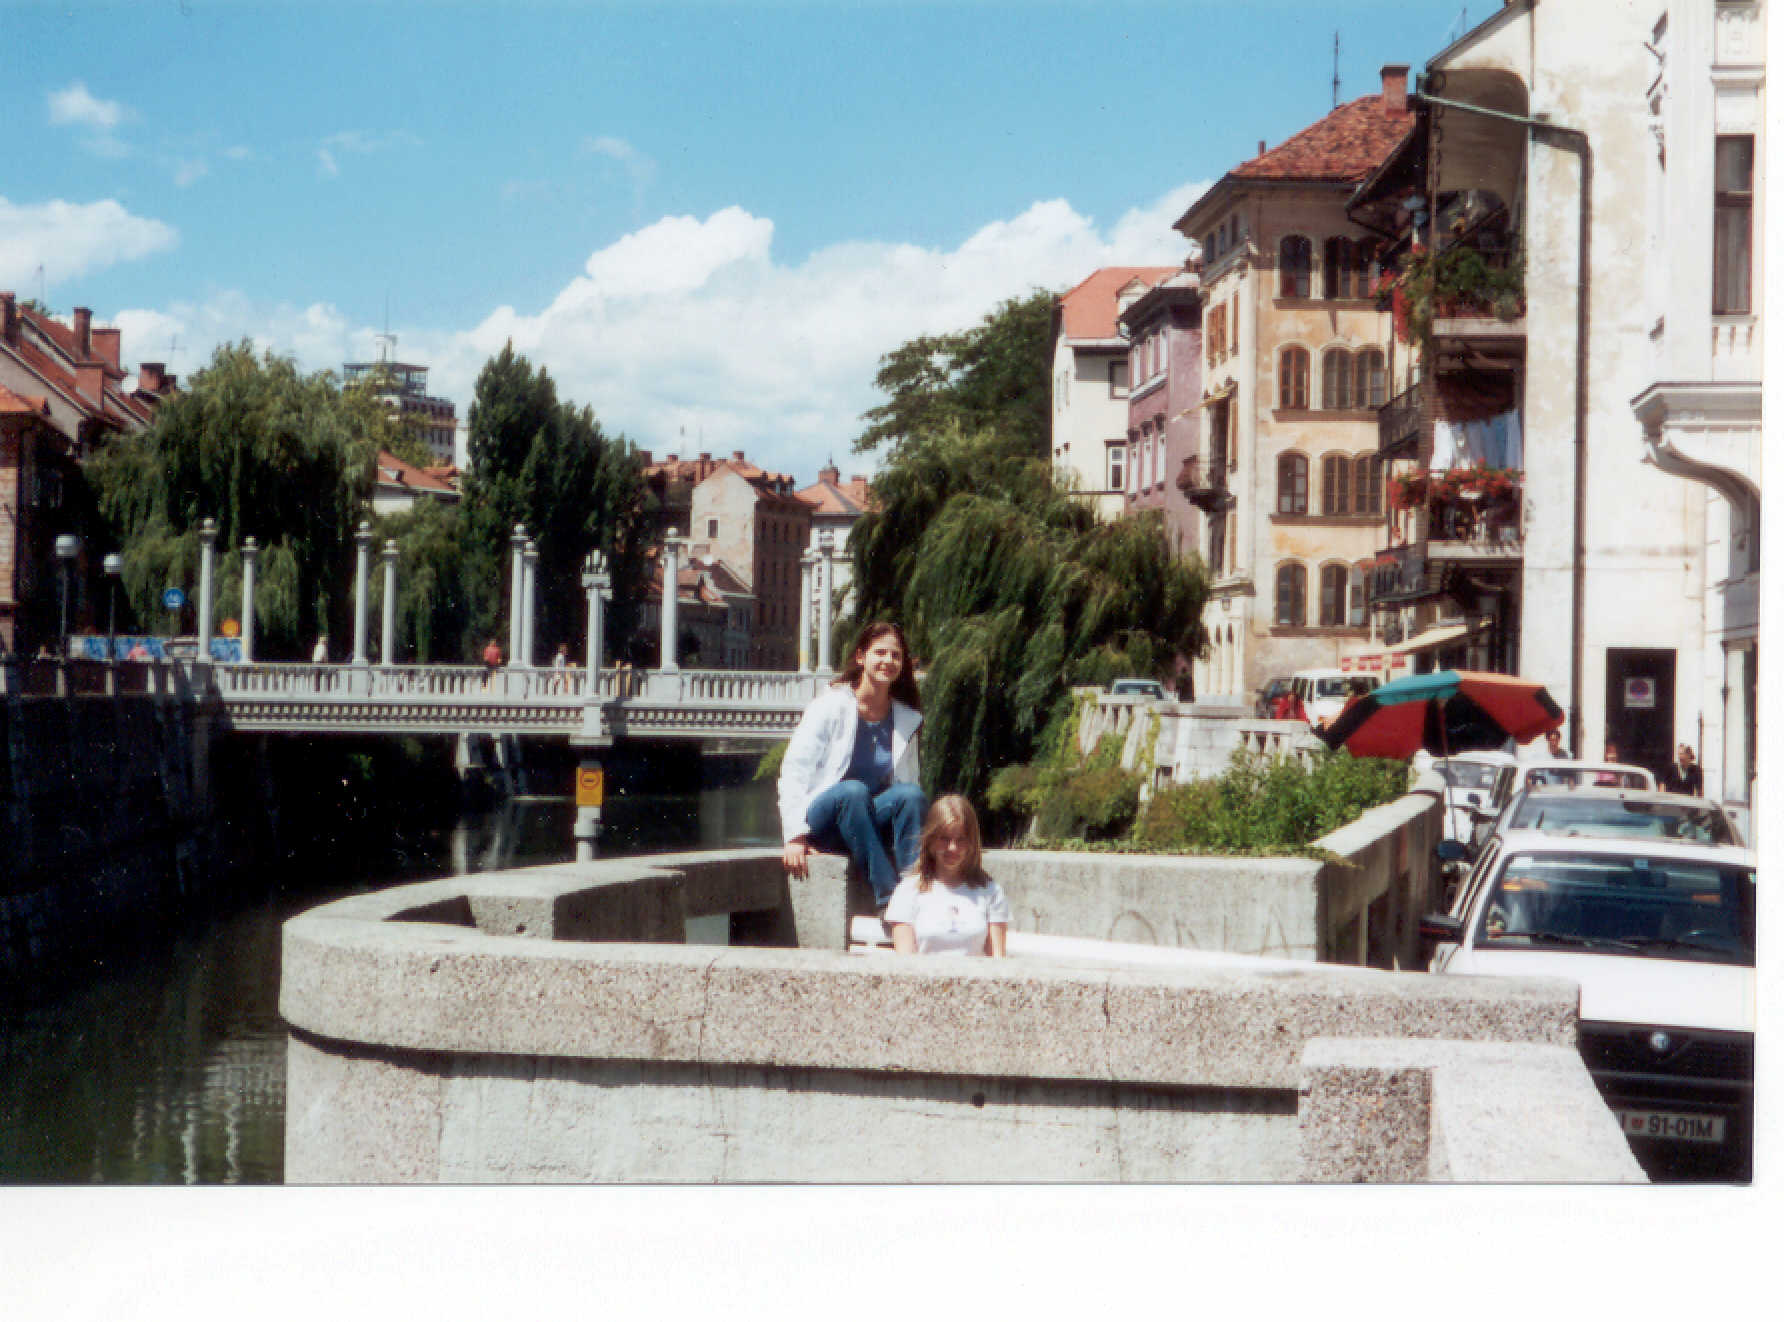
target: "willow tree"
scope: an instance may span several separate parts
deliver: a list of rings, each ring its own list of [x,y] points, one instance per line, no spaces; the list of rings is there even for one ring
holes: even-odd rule
[[[650,525],[646,506],[649,496],[635,449],[624,438],[606,435],[591,409],[560,400],[550,374],[514,353],[511,343],[486,363],[478,378],[469,417],[470,474],[466,480],[463,521],[468,644],[504,635],[512,529],[522,524],[539,549],[536,636],[543,652],[558,642],[578,643],[587,621],[579,573],[587,553],[598,548],[607,556],[612,571],[614,608],[608,634],[617,648],[635,619]]]
[[[923,662],[925,788],[980,795],[997,767],[1030,761],[1041,741],[1064,726],[1071,685],[1104,683],[1121,674],[1168,676],[1180,655],[1194,656],[1204,644],[1200,618],[1208,584],[1199,560],[1176,558],[1156,511],[1105,524],[1055,478],[1048,462],[1020,432],[948,430],[938,435],[907,436],[874,484],[877,507],[859,521],[849,539],[858,604],[854,621],[886,617],[903,622],[914,651]]]
[[[317,632],[344,636],[350,626],[353,531],[369,504],[376,454],[392,434],[383,406],[364,392],[342,392],[331,372],[301,374],[292,360],[269,353],[259,357],[247,341],[221,346],[180,392],[162,401],[148,430],[107,446],[90,468],[102,512],[122,547],[124,588],[138,619],[164,619],[160,598],[167,585],[182,585],[196,599],[200,524],[209,517],[218,524],[217,614],[239,615],[241,603],[241,543],[252,535],[262,548],[257,567],[256,612],[257,653],[266,658],[305,656]]]

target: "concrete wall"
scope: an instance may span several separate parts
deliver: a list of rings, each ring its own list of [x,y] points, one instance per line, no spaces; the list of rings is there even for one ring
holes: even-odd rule
[[[1079,959],[923,960],[818,949],[697,947],[673,944],[691,916],[728,905],[768,906],[803,942],[829,939],[813,915],[845,908],[841,863],[820,858],[810,885],[789,887],[772,849],[634,859],[475,875],[351,897],[286,924],[280,1010],[291,1026],[286,1169],[288,1181],[612,1181],[1271,1180],[1353,1178],[1360,1156],[1329,1171],[1309,1163],[1300,1135],[1307,1046],[1317,1041],[1435,1039],[1561,1051],[1575,1040],[1578,990],[1566,983],[1429,977],[1344,968],[1112,967]],[[1055,877],[1025,874],[1026,855],[1002,854],[992,866],[1027,904]],[[1626,1159],[1570,1166],[1560,1178],[1639,1179]],[[1540,1127],[1551,1121],[1538,1098],[1519,1120]],[[1367,1079],[1347,1084],[1344,1099],[1387,1088]],[[1314,1064],[1348,1061],[1342,1044]],[[1616,1124],[1600,1104],[1599,1129]]]

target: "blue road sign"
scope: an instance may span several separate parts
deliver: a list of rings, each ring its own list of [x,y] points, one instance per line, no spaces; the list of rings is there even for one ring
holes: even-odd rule
[[[176,586],[170,586],[164,590],[162,601],[165,608],[171,610],[177,610],[185,606],[186,596],[182,589]]]

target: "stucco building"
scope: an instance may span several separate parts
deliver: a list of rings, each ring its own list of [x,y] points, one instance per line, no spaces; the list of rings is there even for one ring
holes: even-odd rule
[[[427,446],[436,466],[447,467],[457,464],[457,438],[458,422],[454,402],[427,394],[428,367],[382,359],[376,362],[343,364],[343,381],[348,386],[361,385],[373,390],[402,426]]]
[[[1120,267],[1100,268],[1056,300],[1052,322],[1054,348],[1051,384],[1052,452],[1054,465],[1106,519],[1121,514],[1127,489],[1129,365],[1130,347],[1117,324],[1118,315],[1155,284],[1175,274],[1178,267]]]
[[[800,615],[800,558],[810,540],[813,507],[794,492],[791,476],[769,472],[749,462],[740,451],[714,465],[689,492],[689,522],[684,532],[694,559],[721,563],[754,597],[748,667],[756,669],[794,669],[798,662],[798,626]]]
[[[1133,299],[1118,317],[1118,326],[1129,345],[1127,455],[1124,465],[1124,513],[1153,509],[1160,511],[1170,543],[1178,554],[1201,554],[1204,516],[1191,503],[1177,479],[1198,461],[1198,431],[1203,339],[1198,273],[1183,268]]]
[[[1413,128],[1406,102],[1406,65],[1385,67],[1380,92],[1350,101],[1305,130],[1229,171],[1175,223],[1178,230],[1201,245],[1202,374],[1196,461],[1175,475],[1189,501],[1205,512],[1201,549],[1213,583],[1204,619],[1210,642],[1194,674],[1197,693],[1248,698],[1270,677],[1327,665],[1368,647],[1367,572],[1383,538],[1384,502],[1375,410],[1386,400],[1389,320],[1372,297],[1376,236],[1345,212],[1350,195]]]

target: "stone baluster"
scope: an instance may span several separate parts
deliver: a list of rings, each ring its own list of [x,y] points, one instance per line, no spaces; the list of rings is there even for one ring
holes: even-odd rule
[[[210,662],[214,606],[214,590],[215,544],[217,536],[217,527],[215,519],[207,518],[201,522],[199,533],[200,547],[200,575],[197,628],[198,632],[197,659],[200,665]]]
[[[521,617],[523,594],[523,559],[527,538],[524,526],[517,523],[511,536],[511,574],[508,660],[510,665],[517,664],[522,648]]]
[[[675,672],[679,670],[676,647],[678,599],[678,552],[681,541],[678,528],[672,526],[667,531],[662,550],[661,633],[659,670],[666,672]]]
[[[242,663],[251,665],[254,660],[255,620],[255,605],[258,547],[256,539],[251,536],[245,539],[241,551],[243,567],[242,616],[241,625]]]
[[[354,535],[356,554],[354,607],[354,624],[352,664],[361,667],[369,665],[368,655],[370,546],[372,535],[369,522],[361,521]]]
[[[395,665],[395,635],[396,575],[398,555],[397,541],[388,538],[383,549],[383,605],[382,614],[381,663],[386,666]]]

